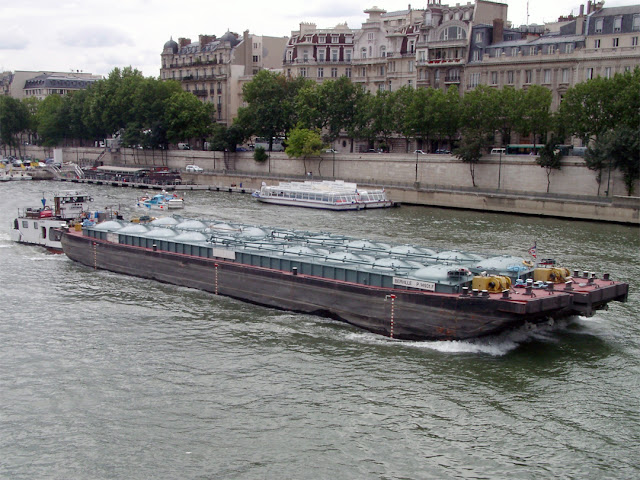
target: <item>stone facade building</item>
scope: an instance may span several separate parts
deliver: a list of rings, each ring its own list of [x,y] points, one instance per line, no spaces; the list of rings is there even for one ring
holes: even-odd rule
[[[218,39],[215,35],[200,35],[196,43],[187,38],[180,38],[177,43],[172,39],[165,43],[161,56],[160,80],[178,80],[185,91],[191,92],[203,101],[215,104],[216,110],[216,120],[221,123],[230,124],[242,103],[242,85],[248,81],[261,69],[281,69],[284,49],[288,38],[270,37],[253,35],[246,31],[240,36],[229,31]]]
[[[102,76],[89,73],[77,72],[57,72],[35,71],[16,71],[14,72],[3,72],[0,76],[0,94],[7,95],[17,99],[22,99],[30,97],[35,97],[41,100],[52,94],[65,95],[71,92],[85,89],[95,81],[102,79]]]

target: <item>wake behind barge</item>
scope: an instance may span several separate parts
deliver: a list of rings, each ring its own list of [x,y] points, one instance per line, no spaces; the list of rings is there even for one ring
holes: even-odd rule
[[[280,309],[332,317],[375,333],[399,339],[418,340],[468,339],[493,334],[522,325],[575,315],[590,316],[611,301],[627,301],[628,284],[611,280],[606,273],[602,279],[588,272],[569,274],[568,270],[549,264],[538,268],[522,258],[504,255],[489,257],[455,251],[439,251],[419,246],[386,244],[325,233],[316,233],[222,222],[193,220],[166,216],[144,225],[113,220],[68,231],[62,236],[62,248],[69,258],[90,267],[198,289]],[[515,282],[523,288],[514,288]]]

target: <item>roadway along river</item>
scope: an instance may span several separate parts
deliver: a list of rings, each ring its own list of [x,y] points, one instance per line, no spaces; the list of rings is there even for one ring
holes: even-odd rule
[[[41,197],[71,184],[31,181],[0,184],[0,269],[3,289],[0,334],[0,478],[122,479],[365,479],[489,478],[493,479],[584,478],[639,478],[640,406],[640,272],[638,227],[413,207],[374,211],[336,213],[256,204],[249,195],[208,192],[187,192],[185,215],[343,233],[357,237],[483,252],[524,255],[535,240],[541,257],[553,257],[573,269],[605,272],[630,283],[630,299],[594,316],[471,342],[397,342],[327,319],[272,310],[197,291],[89,269],[35,247],[12,244],[8,231],[19,207],[38,206]],[[99,206],[118,205],[127,218],[134,214],[136,190],[85,185]]]

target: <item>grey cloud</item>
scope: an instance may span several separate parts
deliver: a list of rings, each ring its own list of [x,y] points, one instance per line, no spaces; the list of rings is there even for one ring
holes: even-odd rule
[[[58,36],[61,44],[67,47],[94,48],[109,47],[125,45],[133,45],[134,43],[132,38],[121,30],[97,25],[93,26],[87,26],[67,31],[59,32]]]

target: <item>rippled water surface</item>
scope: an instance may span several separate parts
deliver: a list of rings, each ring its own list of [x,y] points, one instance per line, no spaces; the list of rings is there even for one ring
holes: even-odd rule
[[[342,233],[358,237],[488,253],[495,252],[524,255],[535,239],[541,256],[553,256],[572,269],[606,272],[631,284],[630,302],[615,305],[591,318],[577,317],[561,324],[532,328],[471,342],[401,342],[370,334],[336,321],[264,308],[192,290],[89,269],[35,247],[12,244],[8,233],[18,207],[37,206],[42,195],[71,185],[51,182],[7,182],[0,186],[0,270],[2,277],[2,317],[0,333],[0,478],[175,479],[179,478],[252,479],[430,479],[460,478],[523,479],[556,478],[640,478],[640,326],[640,242],[637,227],[403,206],[397,209],[361,212],[328,212],[255,204],[249,195],[188,191],[185,215]],[[138,190],[87,186],[97,205],[114,205],[130,217]]]

